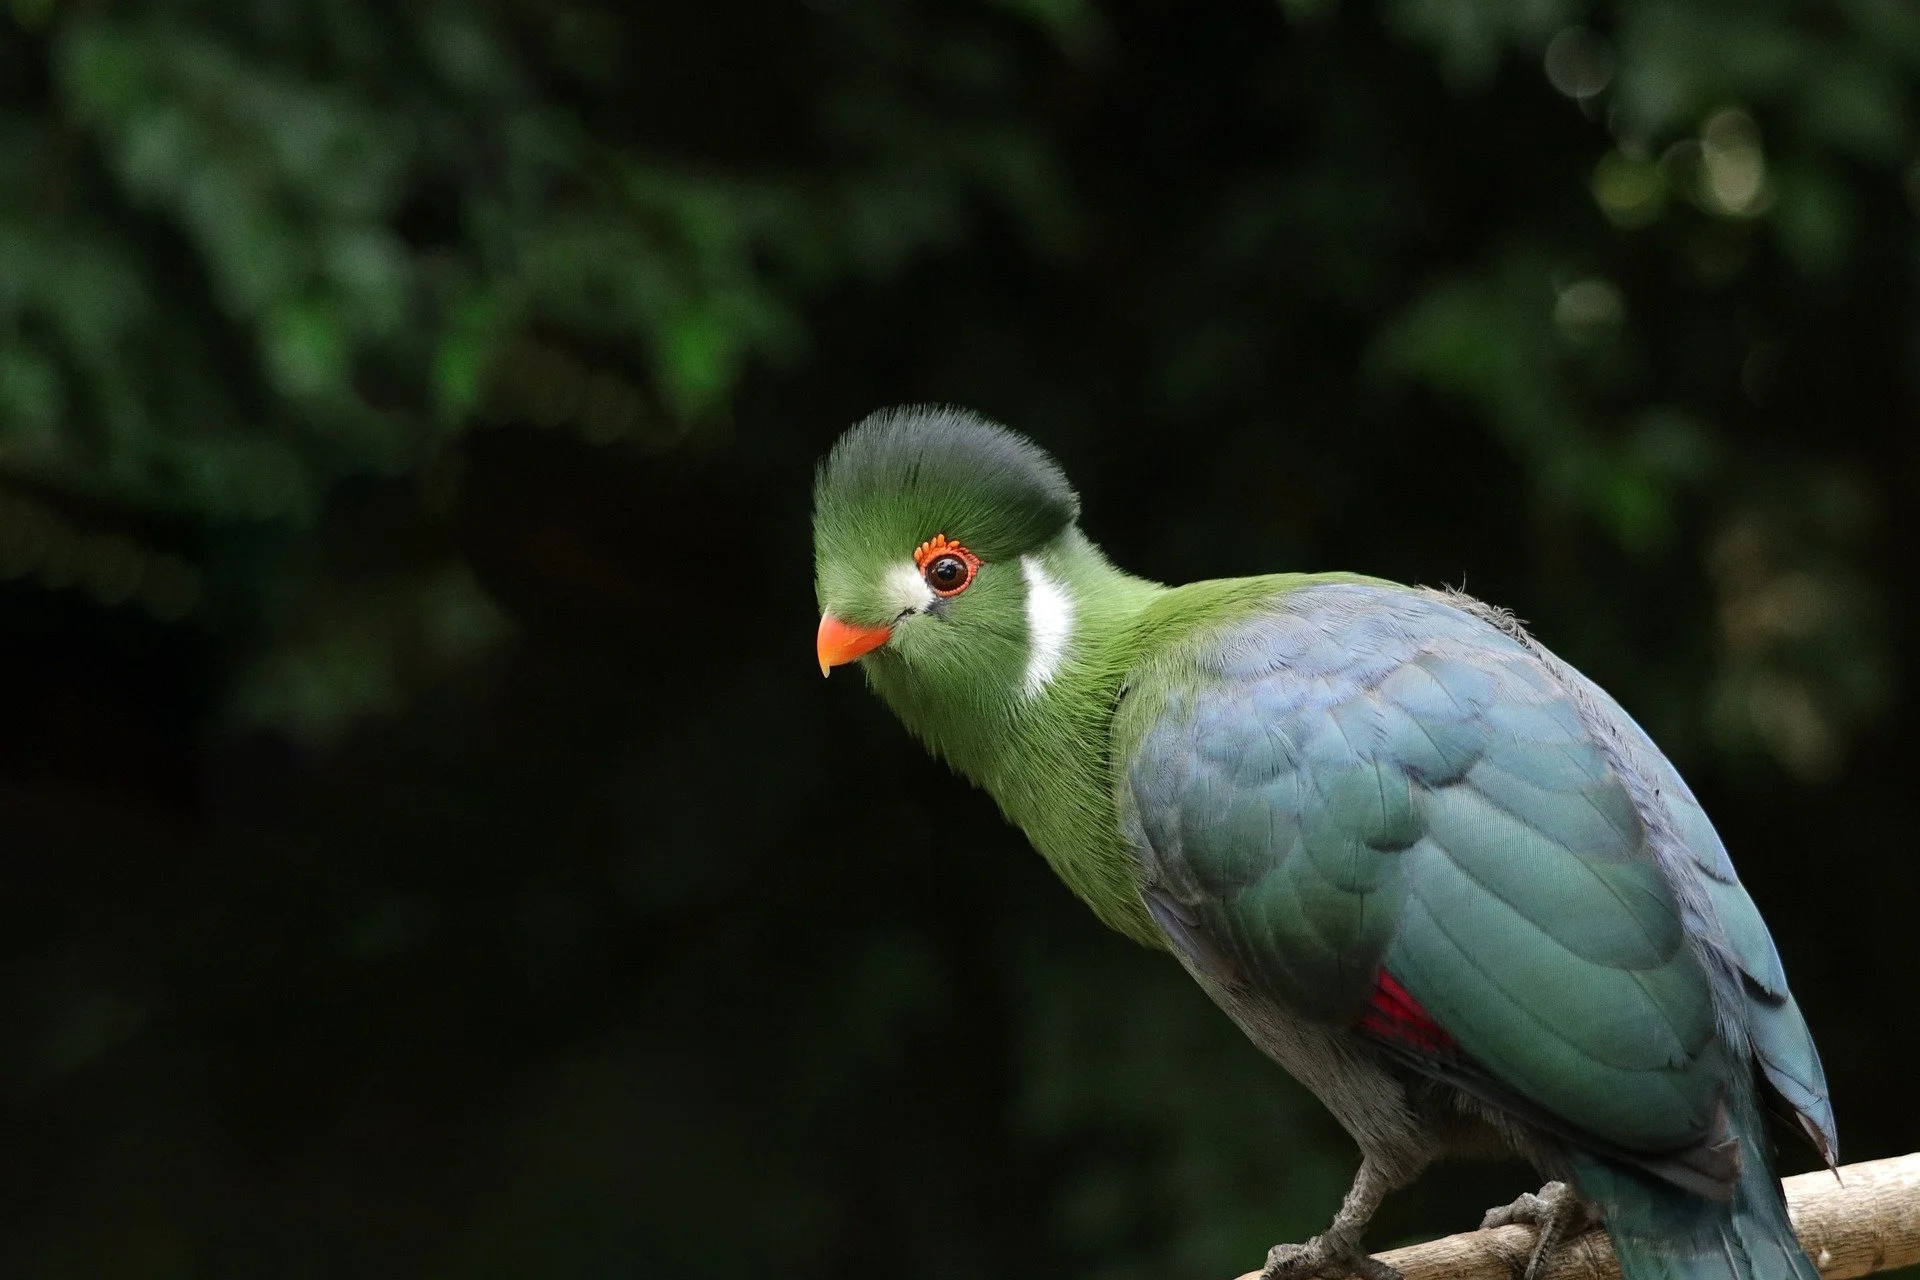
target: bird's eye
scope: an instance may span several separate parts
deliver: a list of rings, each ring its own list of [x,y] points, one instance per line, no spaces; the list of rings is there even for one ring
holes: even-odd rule
[[[949,539],[943,534],[939,534],[915,550],[915,561],[928,585],[940,597],[953,597],[969,586],[980,564],[979,558],[960,544]]]
[[[937,593],[947,594],[958,590],[966,581],[969,572],[966,562],[956,555],[949,554],[937,557],[926,568],[924,577]]]

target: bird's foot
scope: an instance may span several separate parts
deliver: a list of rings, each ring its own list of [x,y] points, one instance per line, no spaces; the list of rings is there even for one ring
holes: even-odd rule
[[[1259,1280],[1342,1280],[1349,1276],[1364,1280],[1404,1280],[1398,1270],[1366,1254],[1357,1243],[1320,1235],[1303,1244],[1284,1244],[1273,1246]]]
[[[1581,1198],[1569,1184],[1556,1181],[1545,1184],[1538,1193],[1525,1193],[1508,1205],[1489,1210],[1483,1217],[1481,1230],[1516,1224],[1527,1224],[1536,1227],[1537,1239],[1520,1280],[1539,1280],[1546,1259],[1557,1245],[1597,1225],[1600,1219],[1596,1206]]]

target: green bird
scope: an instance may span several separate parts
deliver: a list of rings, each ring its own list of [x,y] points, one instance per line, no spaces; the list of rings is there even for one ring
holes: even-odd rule
[[[1529,1277],[1558,1240],[1597,1221],[1608,1229],[1627,1280],[1818,1280],[1794,1236],[1766,1150],[1760,1103],[1777,1099],[1832,1166],[1838,1141],[1821,1062],[1766,928],[1706,814],[1669,761],[1611,697],[1528,635],[1508,614],[1462,596],[1349,574],[1281,574],[1164,586],[1121,571],[1078,529],[1079,500],[1055,461],[1025,438],[960,410],[916,406],[877,413],[846,432],[816,473],[814,519],[821,670],[858,659],[872,688],[926,747],[989,793],[1072,890],[1111,928],[1174,957],[1260,1048],[1320,1099],[1358,1143],[1363,1161],[1340,1210],[1320,1236],[1269,1252],[1267,1280],[1395,1275],[1360,1247],[1379,1202],[1441,1157],[1518,1153],[1550,1182],[1486,1218],[1539,1226]]]

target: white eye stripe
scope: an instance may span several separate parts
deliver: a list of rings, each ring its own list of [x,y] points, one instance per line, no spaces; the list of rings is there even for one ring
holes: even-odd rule
[[[1030,698],[1038,695],[1054,680],[1065,661],[1072,636],[1076,613],[1074,602],[1063,584],[1050,575],[1036,557],[1026,556],[1020,562],[1027,588],[1025,605],[1029,649],[1022,687],[1023,695]],[[918,565],[900,564],[889,569],[885,582],[887,602],[898,613],[923,611],[941,599],[926,582]]]
[[[1029,637],[1029,653],[1023,688],[1026,697],[1037,696],[1054,679],[1064,661],[1072,633],[1075,617],[1074,602],[1061,583],[1049,575],[1036,557],[1026,556],[1020,561],[1027,586],[1026,609]]]

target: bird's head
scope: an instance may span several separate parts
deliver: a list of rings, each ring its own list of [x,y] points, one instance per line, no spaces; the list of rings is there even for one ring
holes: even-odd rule
[[[860,659],[876,689],[899,709],[961,700],[983,709],[1046,685],[1061,661],[1072,632],[1073,603],[1065,585],[1047,570],[1047,555],[1073,534],[1079,501],[1055,461],[1025,438],[964,411],[941,407],[910,407],[877,412],[844,433],[818,471],[814,494],[815,583],[822,613],[816,645],[822,671]]]

